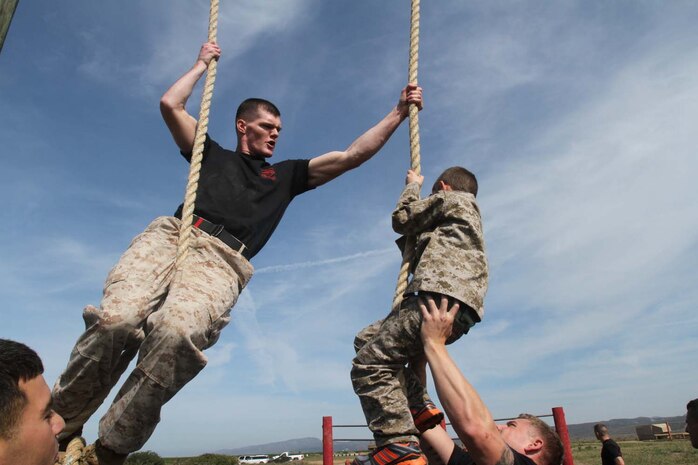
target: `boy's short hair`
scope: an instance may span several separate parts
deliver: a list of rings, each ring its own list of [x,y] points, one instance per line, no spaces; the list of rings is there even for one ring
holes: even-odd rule
[[[256,116],[260,110],[266,111],[277,117],[280,117],[280,111],[273,103],[267,100],[259,98],[248,98],[241,103],[238,108],[236,113],[235,120],[241,119],[250,119]]]
[[[434,185],[434,191],[439,190],[438,187],[439,182],[441,181],[450,186],[453,190],[467,192],[477,196],[478,188],[478,183],[474,174],[465,168],[459,166],[455,166],[447,169],[439,176]]]
[[[533,427],[542,438],[544,443],[543,449],[541,451],[541,465],[559,465],[562,463],[564,455],[564,448],[558,434],[549,425],[539,418],[533,415],[525,413],[521,413],[517,418],[526,419],[530,421]]]
[[[14,433],[27,401],[26,395],[20,390],[19,385],[20,381],[29,381],[42,374],[44,370],[43,365],[38,355],[32,349],[21,343],[10,340],[0,339],[0,439],[11,439]]]

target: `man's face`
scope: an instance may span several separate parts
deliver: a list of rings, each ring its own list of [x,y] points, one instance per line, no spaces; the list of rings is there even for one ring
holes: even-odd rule
[[[529,448],[536,440],[535,430],[529,419],[518,418],[509,421],[504,425],[497,425],[498,428],[503,439],[512,449],[525,454],[527,448]]]
[[[19,387],[26,397],[27,401],[19,421],[17,429],[14,435],[8,442],[7,447],[8,463],[15,465],[53,465],[57,459],[58,449],[56,435],[61,432],[65,424],[62,418],[52,410],[51,392],[42,375],[27,381],[20,381]]]
[[[237,125],[238,132],[240,133],[240,150],[244,153],[255,156],[272,157],[277,139],[281,130],[281,121],[280,117],[274,115],[260,108],[256,115],[252,118],[238,120]]]
[[[698,449],[698,418],[687,413],[686,420],[686,432],[689,433],[691,443],[694,448]]]

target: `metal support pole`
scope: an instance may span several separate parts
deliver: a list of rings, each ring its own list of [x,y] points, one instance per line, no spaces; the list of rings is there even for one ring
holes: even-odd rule
[[[571,445],[566,421],[564,411],[562,407],[554,407],[552,410],[553,417],[556,431],[562,442],[564,451],[564,456],[563,465],[574,465],[574,458],[573,460]]]
[[[322,428],[323,430],[322,438],[323,446],[323,465],[333,465],[333,427],[332,416],[323,416]]]

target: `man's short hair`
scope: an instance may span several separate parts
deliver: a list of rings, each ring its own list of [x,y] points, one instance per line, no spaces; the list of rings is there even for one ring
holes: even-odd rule
[[[541,458],[540,465],[559,465],[563,462],[564,449],[561,441],[557,433],[549,425],[539,418],[531,414],[521,413],[518,418],[529,420],[536,431],[542,437],[544,445],[541,451]]]
[[[434,191],[437,190],[438,183],[441,181],[450,186],[453,190],[467,192],[477,196],[478,188],[478,183],[474,174],[465,168],[459,166],[455,166],[445,170],[437,179],[434,185]]]
[[[687,407],[686,405],[687,413],[687,417],[689,417],[696,421],[698,421],[698,398],[697,398],[688,402]]]
[[[257,116],[257,115],[261,109],[277,117],[280,117],[280,111],[273,103],[267,100],[259,98],[248,98],[241,103],[238,108],[236,113],[235,120],[241,119],[251,119]]]
[[[19,388],[20,381],[28,381],[42,374],[44,369],[41,361],[37,353],[22,343],[4,339],[0,339],[0,439],[9,439],[13,436],[27,401],[26,395]]]
[[[594,432],[599,436],[604,436],[609,435],[609,431],[606,425],[602,423],[597,423],[594,427]]]

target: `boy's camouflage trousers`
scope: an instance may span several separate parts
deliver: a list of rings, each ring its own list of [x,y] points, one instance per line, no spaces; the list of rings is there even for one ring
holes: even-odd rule
[[[420,335],[422,318],[417,297],[409,296],[404,299],[399,309],[390,313],[384,320],[380,320],[368,326],[358,333],[354,341],[354,347],[357,354],[352,363],[351,377],[355,393],[359,396],[367,423],[374,435],[377,447],[396,442],[419,442],[419,433],[414,424],[410,410],[410,406],[432,402],[423,385],[411,369],[405,366],[412,358],[423,356],[423,348]],[[449,344],[460,338],[468,328],[463,327],[457,318],[454,324],[452,333],[447,342]]]

